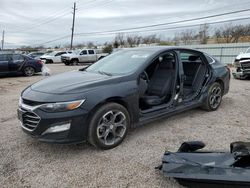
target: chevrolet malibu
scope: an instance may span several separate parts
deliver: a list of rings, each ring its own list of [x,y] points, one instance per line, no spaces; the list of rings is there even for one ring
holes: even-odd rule
[[[135,48],[122,50],[100,60],[94,64],[86,68],[53,76],[38,82],[26,88],[21,94],[18,111],[18,115],[23,131],[32,136],[42,141],[54,143],[72,143],[87,142],[101,149],[110,149],[115,147],[121,143],[128,133],[129,129],[163,117],[169,116],[183,111],[198,107],[211,111],[217,110],[221,103],[223,97],[229,90],[230,72],[228,68],[209,55],[195,50],[176,47],[150,47],[146,48]]]

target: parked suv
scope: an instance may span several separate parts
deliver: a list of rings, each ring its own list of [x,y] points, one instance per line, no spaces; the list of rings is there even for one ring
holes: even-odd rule
[[[62,62],[66,65],[77,65],[79,63],[92,63],[97,61],[108,55],[108,53],[103,53],[97,54],[96,50],[90,49],[83,49],[85,50],[81,50],[75,51],[75,53],[63,55],[61,57]]]
[[[16,74],[21,73],[27,76],[31,76],[38,72],[42,72],[41,71],[43,64],[41,60],[37,60],[25,55],[12,53],[3,53],[1,54],[0,55],[0,75],[13,74],[13,73]]]
[[[232,73],[234,77],[234,78],[239,79],[247,79],[245,78],[250,77],[250,48],[248,48],[245,53],[241,53],[241,54],[237,56],[233,64],[235,69],[234,69]]]

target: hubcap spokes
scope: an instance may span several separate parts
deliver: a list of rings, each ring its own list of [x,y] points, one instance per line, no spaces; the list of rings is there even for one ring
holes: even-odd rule
[[[110,111],[105,114],[102,117],[99,122],[97,129],[97,136],[98,138],[103,144],[107,145],[111,145],[115,144],[120,141],[123,137],[126,131],[126,117],[124,113],[120,111]]]
[[[28,67],[26,69],[26,74],[28,75],[32,75],[34,71],[33,70],[32,68]]]
[[[210,104],[212,108],[217,108],[219,105],[221,101],[221,89],[220,87],[217,87],[213,88],[210,98]]]

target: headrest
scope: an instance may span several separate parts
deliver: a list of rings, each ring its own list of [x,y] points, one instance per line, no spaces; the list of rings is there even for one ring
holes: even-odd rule
[[[170,54],[165,55],[163,56],[163,60],[160,62],[160,66],[165,68],[168,69],[174,69],[175,58],[174,55]]]
[[[200,57],[199,56],[191,55],[190,57],[189,55],[188,61],[197,61]]]

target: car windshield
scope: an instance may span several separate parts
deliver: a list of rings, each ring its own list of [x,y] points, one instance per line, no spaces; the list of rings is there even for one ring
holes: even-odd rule
[[[130,73],[135,72],[146,60],[149,57],[153,54],[153,52],[148,50],[126,50],[128,51],[123,50],[125,51],[120,51],[110,55],[100,60],[86,69],[86,71],[90,72],[94,72],[102,74],[113,75],[127,74]]]
[[[246,51],[246,53],[250,53],[250,49],[249,47]]]

